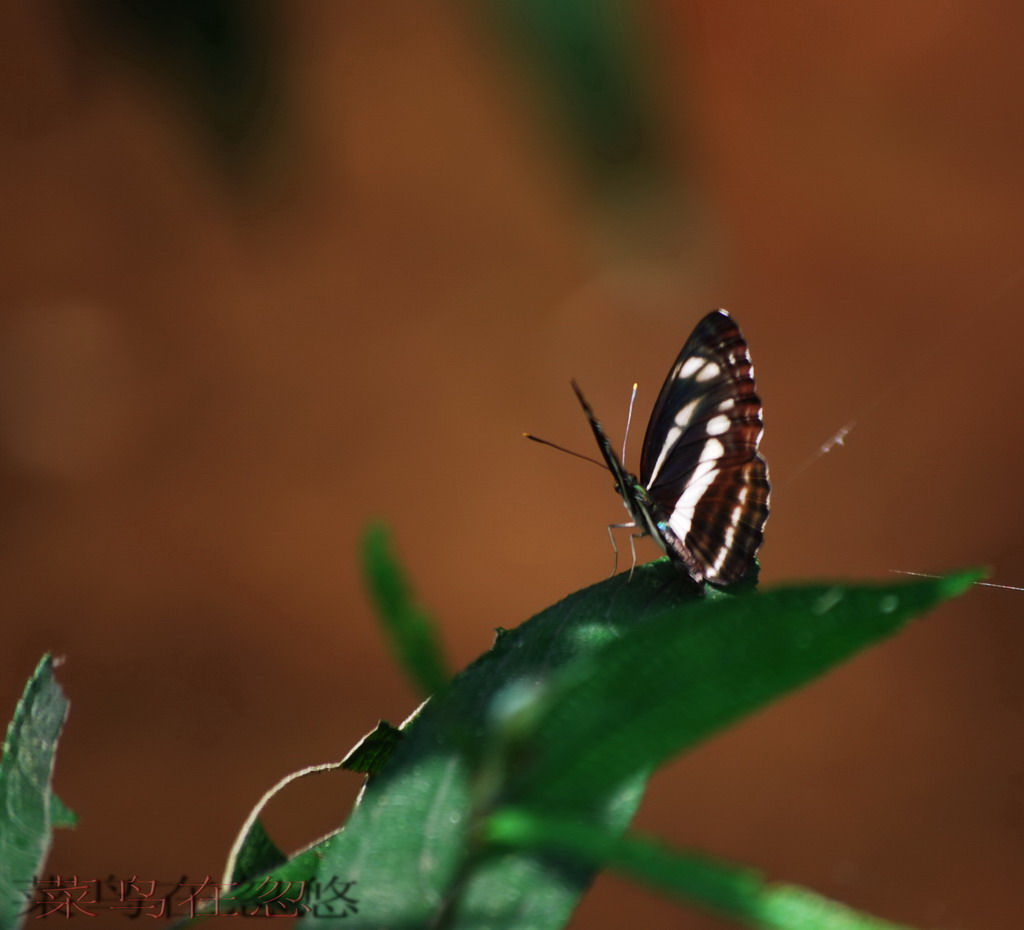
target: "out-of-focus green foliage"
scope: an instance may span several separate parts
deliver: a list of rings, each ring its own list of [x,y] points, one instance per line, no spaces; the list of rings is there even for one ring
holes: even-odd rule
[[[68,702],[53,675],[53,658],[45,655],[26,686],[7,731],[0,763],[0,927],[14,929],[22,925],[27,904],[33,896],[33,879],[40,874],[51,844],[52,830],[55,826],[75,825],[75,815],[53,795],[51,784],[56,748],[67,714]]]

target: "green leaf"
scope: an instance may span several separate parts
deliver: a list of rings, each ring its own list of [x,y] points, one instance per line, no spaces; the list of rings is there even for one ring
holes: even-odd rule
[[[232,883],[244,882],[271,871],[287,861],[287,857],[272,841],[264,826],[261,818],[256,817],[251,822],[234,860],[232,873],[225,880]]]
[[[650,837],[612,835],[586,823],[534,814],[524,810],[506,809],[496,812],[487,822],[486,835],[490,842],[500,846],[556,850],[596,866],[606,866],[694,903],[702,908],[750,927],[768,930],[902,930],[906,928],[854,910],[798,886],[765,882],[756,871],[689,852],[671,850]]]
[[[232,909],[247,908],[251,910],[265,900],[267,889],[275,884],[284,885],[288,883],[305,883],[314,893],[317,889],[315,884],[317,868],[335,837],[340,834],[335,833],[299,853],[267,874],[252,877],[221,897],[218,903],[219,915],[212,913],[213,907],[206,903],[195,916],[183,919],[171,925],[170,930],[186,930],[204,923],[212,917],[221,916]]]
[[[31,900],[34,877],[40,874],[51,844],[52,812],[58,809],[51,786],[56,746],[68,711],[68,702],[54,678],[52,656],[44,655],[25,689],[8,729],[0,762],[0,927],[15,928],[21,925],[27,903]],[[61,812],[60,820],[65,823],[68,818]],[[59,811],[68,810],[60,804]]]
[[[305,767],[284,777],[264,794],[249,814],[232,847],[223,873],[226,882],[234,884],[253,882],[272,869],[287,869],[288,864],[284,855],[271,840],[261,821],[262,814],[270,801],[294,782],[300,779],[335,772],[343,766],[339,761]],[[289,871],[289,881],[294,879]]]
[[[443,690],[450,677],[443,659],[439,642],[431,619],[428,614],[413,602],[409,584],[394,557],[386,528],[379,524],[370,527],[364,539],[364,570],[381,622],[389,635],[395,655],[425,697]]]
[[[50,812],[51,826],[54,828],[67,829],[76,828],[78,825],[78,817],[76,813],[65,805],[57,795],[51,793],[50,802]]]
[[[437,925],[453,930],[480,926],[542,930],[563,926],[594,875],[596,864],[553,851],[489,848],[481,831],[482,818],[504,803],[568,815],[614,836],[627,828],[653,765],[747,714],[898,628],[907,618],[964,589],[977,575],[967,573],[947,579],[886,586],[812,586],[734,597],[714,593],[700,600],[678,583],[676,569],[664,560],[580,591],[498,638],[491,650],[461,673],[403,729],[403,739],[367,787],[345,829],[309,852],[323,857],[316,878],[350,883],[359,910],[332,921],[347,928]],[[306,926],[331,927],[332,919],[306,922]]]
[[[814,585],[705,601],[682,610],[668,608],[593,655],[568,667],[545,698],[546,710],[532,737],[531,763],[520,767],[511,783],[509,797],[528,806],[547,805],[562,812],[596,806],[624,780],[688,748],[781,695],[804,684],[849,656],[901,628],[910,618],[967,589],[982,573],[967,572],[941,579],[885,585]]]
[[[484,801],[488,789],[480,773],[490,734],[513,723],[517,689],[526,694],[539,689],[566,665],[585,656],[667,608],[692,605],[694,596],[680,585],[674,568],[664,562],[639,567],[630,583],[624,574],[576,593],[497,638],[491,650],[457,676],[443,695],[428,702],[403,731],[403,738],[387,764],[368,784],[345,829],[329,842],[319,874],[355,883],[352,894],[359,900],[359,912],[336,922],[339,927],[419,926],[436,916],[450,902],[449,887],[461,877],[467,881],[463,897],[470,902],[477,924],[449,923],[449,927],[479,925],[542,928],[562,926],[595,874],[591,868],[527,852],[512,851],[466,871],[464,858],[471,845],[472,811]],[[644,781],[640,779],[609,796],[595,820],[613,830],[626,828],[639,802]],[[309,921],[310,927],[332,926],[330,921]]]
[[[402,731],[381,719],[375,729],[362,738],[358,744],[348,753],[341,763],[341,769],[373,775],[379,771],[391,756],[402,736]]]

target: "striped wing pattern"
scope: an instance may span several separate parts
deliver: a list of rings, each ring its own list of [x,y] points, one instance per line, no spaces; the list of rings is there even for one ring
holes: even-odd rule
[[[769,486],[767,466],[757,449],[763,430],[762,405],[755,389],[753,369],[745,339],[726,310],[714,310],[699,323],[678,356],[655,403],[643,443],[639,482],[646,490],[663,545],[683,565],[695,581],[725,586],[737,582],[752,569],[768,514]]]

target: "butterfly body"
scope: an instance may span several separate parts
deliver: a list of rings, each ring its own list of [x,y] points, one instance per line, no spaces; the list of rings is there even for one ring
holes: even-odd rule
[[[745,340],[726,310],[715,310],[701,320],[679,354],[656,401],[644,438],[639,477],[627,471],[575,381],[572,385],[631,520],[641,536],[651,535],[692,582],[725,587],[740,581],[753,570],[768,513],[769,486],[767,466],[758,449],[763,427],[761,402],[755,391],[752,366]]]

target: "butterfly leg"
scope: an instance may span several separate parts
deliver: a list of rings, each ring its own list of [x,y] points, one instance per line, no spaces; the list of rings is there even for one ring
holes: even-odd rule
[[[614,529],[625,528],[636,528],[635,522],[630,522],[621,524],[610,524],[607,528],[614,554],[614,558],[613,571],[609,577],[613,577],[617,573],[618,555],[618,550],[613,531]],[[635,565],[635,548],[631,536],[631,548],[633,548],[633,561]]]
[[[630,542],[632,561],[628,580],[631,580],[635,569],[636,561],[635,540],[650,535],[646,532],[635,533],[629,535]]]

